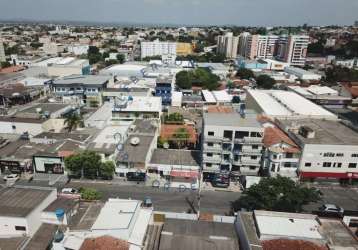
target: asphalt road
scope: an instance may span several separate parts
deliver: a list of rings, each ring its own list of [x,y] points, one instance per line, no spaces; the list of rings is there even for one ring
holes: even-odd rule
[[[198,210],[198,191],[186,190],[188,191],[181,192],[176,189],[165,190],[162,188],[155,188],[136,184],[132,182],[130,183],[118,185],[119,184],[114,184],[87,182],[71,182],[66,185],[55,186],[59,189],[66,187],[71,187],[75,188],[84,187],[90,187],[96,189],[102,193],[102,200],[106,200],[109,198],[118,198],[129,199],[127,198],[142,200],[146,197],[150,197],[153,203],[154,209],[158,211],[181,212],[187,212],[192,208],[188,202],[187,199],[193,203],[195,209]],[[221,191],[201,191],[200,208],[200,212],[207,212],[220,215],[226,215],[230,212],[231,202],[239,198],[240,193]],[[20,179],[15,185],[32,186],[39,186],[48,187],[48,182],[42,181],[36,181],[28,182]],[[4,184],[1,180],[0,184]]]
[[[156,188],[140,185],[130,182],[119,184],[96,183],[86,181],[82,182],[72,182],[66,185],[57,186],[58,190],[64,187],[72,187],[76,188],[83,187],[92,187],[103,193],[103,200],[110,198],[121,198],[125,199],[129,198],[143,200],[146,196],[152,199],[155,210],[161,211],[180,212],[187,212],[191,207],[187,200],[192,201],[195,209],[198,209],[198,191],[194,191],[188,190],[182,193],[176,189],[171,189],[167,191],[162,188]],[[316,211],[320,205],[327,203],[335,204],[344,208],[345,210],[358,211],[358,189],[343,188],[336,185],[332,187],[321,187],[319,188],[323,194],[321,201],[304,206],[304,211],[309,212]],[[240,197],[240,193],[220,191],[201,191],[200,212],[208,212],[221,215],[225,215],[230,212],[231,202]],[[15,185],[34,186],[48,186],[48,182],[42,181],[36,181],[28,182],[20,179]],[[1,179],[0,184],[5,184]]]

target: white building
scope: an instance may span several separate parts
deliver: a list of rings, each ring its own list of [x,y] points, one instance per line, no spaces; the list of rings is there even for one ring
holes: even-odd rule
[[[217,52],[224,55],[228,58],[236,58],[237,54],[238,47],[239,41],[239,37],[235,36],[234,37],[232,32],[229,32],[225,34],[225,35],[217,37]]]
[[[134,120],[140,118],[145,118],[160,119],[162,112],[162,102],[161,97],[148,97],[131,96],[127,97],[117,98],[116,99],[113,105],[112,118],[114,120]]]
[[[264,168],[270,176],[275,176],[279,175],[288,177],[293,178],[297,178],[297,173],[300,157],[301,150],[296,143],[286,135],[283,131],[278,128],[273,126],[274,127],[266,127],[263,140],[265,148],[264,161],[263,166]]]
[[[3,43],[1,39],[0,40],[0,63],[3,62],[7,61],[6,60],[5,52]]]
[[[337,116],[318,105],[295,93],[287,91],[277,90],[254,90],[252,89],[247,91],[246,102],[247,108],[253,109],[260,114],[263,114],[271,118],[297,119],[300,118],[321,119],[334,120],[338,120]]]
[[[245,32],[240,35],[240,46],[239,50],[241,55],[250,59],[269,59],[274,57],[275,51],[279,37],[280,36],[272,35],[252,35]]]
[[[61,242],[53,242],[53,250],[63,250],[68,249],[79,250],[85,239],[104,236],[110,236],[128,242],[130,249],[140,249],[144,244],[146,234],[149,223],[151,223],[153,210],[150,208],[142,208],[141,206],[142,202],[137,200],[114,199],[110,198],[101,209],[99,214],[91,226],[81,230],[71,229],[65,232],[65,236]]]
[[[278,59],[288,63],[292,66],[304,66],[305,64],[307,54],[307,50],[309,41],[309,36],[305,35],[290,35],[288,36],[281,36],[278,42],[278,48],[277,55]]]
[[[77,59],[73,57],[55,57],[48,59],[38,62],[32,64],[33,67],[45,68],[47,70],[47,74],[48,76],[57,77],[62,77],[76,74],[77,75],[86,75],[90,74],[90,68],[89,61],[86,59]]]
[[[149,42],[150,41],[145,41],[141,42],[141,58],[156,56],[171,55],[176,56],[176,43],[174,42],[168,42],[156,40],[155,41]]]
[[[264,130],[257,120],[256,113],[248,112],[248,114],[242,115],[235,113],[205,113],[203,119],[202,148],[202,155],[203,179],[209,179],[214,174],[223,171],[231,171],[236,173],[256,175],[261,165],[261,161],[263,146],[263,136]]]
[[[42,210],[52,203],[57,197],[57,193],[56,189],[35,187],[9,187],[0,189],[0,238],[21,237],[25,236],[30,237],[34,235],[41,225],[41,216]]]
[[[314,73],[300,68],[294,67],[285,67],[284,70],[287,73],[295,75],[295,76],[304,81],[319,81],[322,77],[321,75],[317,74]]]
[[[280,119],[278,123],[279,127],[285,131],[300,147],[302,151],[299,167],[299,175],[301,179],[332,179],[345,180],[358,179],[358,133],[338,121],[311,119],[287,120]]]
[[[79,55],[83,55],[88,53],[89,45],[69,45],[67,48],[68,52],[72,53],[77,56]]]

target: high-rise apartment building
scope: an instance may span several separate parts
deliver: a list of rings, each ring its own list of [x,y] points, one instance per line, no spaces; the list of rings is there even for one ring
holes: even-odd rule
[[[241,55],[250,59],[260,58],[263,59],[270,59],[274,57],[276,46],[279,39],[279,36],[273,35],[253,35],[246,33],[244,33],[240,35],[240,48],[239,50]]]
[[[0,62],[5,62],[6,60],[4,46],[2,41],[0,38]]]
[[[305,35],[291,35],[287,36],[267,35],[252,35],[246,32],[240,35],[239,47],[239,51],[240,55],[250,59],[267,59],[276,58],[280,60],[288,63],[293,66],[304,66],[306,58],[307,53],[307,49],[309,41],[309,36]]]
[[[304,66],[306,60],[308,43],[309,43],[309,36],[305,35],[290,35],[288,36],[284,36],[280,37],[280,39],[278,43],[277,56],[278,59],[288,63],[292,66]]]
[[[156,41],[147,42],[141,42],[141,58],[156,56],[160,56],[167,55],[176,56],[177,54],[177,46],[175,42],[170,42],[155,40]]]
[[[239,38],[240,37],[234,36],[232,32],[229,32],[222,36],[218,36],[217,45],[217,52],[224,55],[228,58],[236,58],[238,50]]]

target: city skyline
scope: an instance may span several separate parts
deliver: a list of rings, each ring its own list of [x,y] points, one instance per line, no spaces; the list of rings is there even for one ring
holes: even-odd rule
[[[301,25],[305,23],[312,25],[352,25],[357,18],[356,11],[358,7],[358,2],[354,0],[346,0],[343,6],[340,0],[319,0],[314,2],[307,0],[294,1],[274,0],[268,4],[261,0],[247,1],[223,0],[219,2],[211,0],[184,0],[180,1],[168,0],[137,0],[133,1],[121,0],[104,0],[99,3],[93,0],[86,1],[82,0],[71,1],[67,0],[53,0],[50,6],[46,0],[33,1],[17,0],[12,1],[0,0],[0,15],[2,20],[51,21],[109,23],[145,24],[192,25],[227,25],[250,26],[276,26]]]

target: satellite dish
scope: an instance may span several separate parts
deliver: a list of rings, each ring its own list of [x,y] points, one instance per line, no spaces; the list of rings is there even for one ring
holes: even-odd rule
[[[169,149],[169,145],[166,141],[163,145],[164,150],[165,149]]]
[[[139,144],[140,142],[140,138],[138,137],[133,137],[133,139],[132,137],[130,141],[131,145],[135,146]]]

